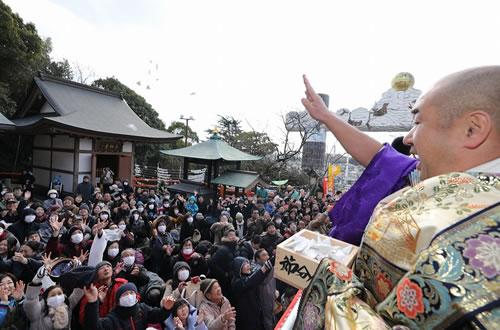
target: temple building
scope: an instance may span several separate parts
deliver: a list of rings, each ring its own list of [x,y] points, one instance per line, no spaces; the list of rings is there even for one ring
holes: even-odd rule
[[[134,165],[134,152],[136,143],[169,143],[183,137],[150,127],[135,114],[120,94],[43,74],[35,77],[27,99],[11,120],[15,126],[15,133],[33,136],[33,149],[32,166],[37,185],[48,188],[56,177],[62,184],[62,191],[72,192],[85,175],[89,175],[93,184],[99,183],[103,168],[109,168],[114,174],[114,179],[132,180]]]

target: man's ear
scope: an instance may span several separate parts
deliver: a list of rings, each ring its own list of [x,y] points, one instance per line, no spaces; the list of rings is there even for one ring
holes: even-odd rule
[[[484,111],[478,110],[479,111],[474,111],[467,114],[465,119],[466,121],[466,128],[467,130],[465,140],[465,147],[469,149],[475,149],[482,145],[487,139],[492,129],[492,118],[488,113]]]

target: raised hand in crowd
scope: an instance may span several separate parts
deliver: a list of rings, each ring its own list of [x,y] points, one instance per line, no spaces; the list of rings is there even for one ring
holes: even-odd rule
[[[45,269],[46,269],[49,273],[53,265],[56,260],[51,258],[51,252],[47,253],[49,254],[45,253],[42,256],[42,261]]]
[[[12,297],[17,301],[19,301],[24,297],[24,293],[25,285],[23,281],[18,281],[15,285],[15,287],[12,293]]]
[[[173,296],[168,296],[163,300],[162,307],[167,310],[171,310],[172,309],[174,305],[176,300],[175,299]]]
[[[93,283],[88,287],[89,288],[85,287],[83,288],[85,297],[89,303],[92,303],[97,301],[99,297],[99,293],[97,288],[95,287]]]
[[[49,219],[49,223],[52,229],[53,235],[53,237],[58,237],[62,228],[64,224],[64,219],[63,219],[58,216],[54,214],[52,215],[51,215]]]

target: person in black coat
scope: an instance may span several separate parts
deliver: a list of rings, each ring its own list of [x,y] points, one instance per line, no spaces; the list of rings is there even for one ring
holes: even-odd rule
[[[116,297],[117,304],[106,317],[99,318],[99,313],[98,290],[92,283],[89,288],[84,288],[85,296],[88,302],[85,308],[85,320],[84,328],[96,330],[114,330],[118,329],[129,330],[145,330],[149,324],[162,323],[170,316],[172,308],[175,302],[174,297],[167,297],[160,308],[154,308],[144,303],[139,303],[137,299],[137,289],[133,283],[126,283],[117,290]]]
[[[261,236],[257,235],[253,237],[251,241],[244,241],[239,245],[238,250],[238,255],[245,258],[249,260],[253,260],[254,258],[254,253],[259,249],[260,249],[261,240]]]
[[[241,257],[236,257],[233,262],[233,270],[232,289],[234,297],[234,303],[236,310],[236,329],[241,330],[255,330],[264,329],[262,313],[262,305],[260,301],[259,286],[264,280],[267,272],[272,269],[271,262],[266,263],[259,269],[252,273],[250,263],[248,259]]]
[[[81,195],[84,203],[88,203],[91,200],[94,193],[94,188],[92,184],[88,175],[83,176],[83,182],[79,183],[77,186],[76,190],[76,194]]]
[[[205,217],[203,213],[198,212],[195,216],[196,221],[195,222],[196,230],[197,228],[201,235],[201,240],[205,240],[212,241],[211,238],[211,234],[210,229],[212,225],[216,222],[216,219],[210,216]]]
[[[171,268],[178,262],[181,261],[186,262],[190,267],[191,272],[191,276],[207,275],[208,271],[208,266],[205,258],[201,255],[195,251],[195,244],[189,236],[188,238],[184,239],[177,254],[172,257]]]
[[[13,224],[9,227],[9,231],[22,243],[24,242],[29,233],[38,231],[40,227],[40,224],[34,221],[36,217],[35,210],[31,208],[26,208],[22,210],[21,218],[17,222]]]
[[[209,262],[209,273],[210,277],[217,279],[222,289],[223,294],[230,300],[232,299],[231,292],[231,286],[232,270],[231,265],[234,259],[237,255],[236,246],[237,248],[237,238],[234,229],[225,231],[223,238],[222,236],[221,245],[217,249],[217,250],[212,256]]]

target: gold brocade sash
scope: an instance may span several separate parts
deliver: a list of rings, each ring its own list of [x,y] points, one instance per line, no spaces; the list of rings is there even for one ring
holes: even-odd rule
[[[407,187],[383,199],[377,206],[367,227],[362,245],[370,247],[377,254],[397,267],[405,271],[409,270],[414,263],[417,254],[428,246],[433,237],[440,231],[462,219],[487,207],[498,201],[499,197],[499,188],[466,173],[449,173],[451,174],[437,176],[421,182],[414,187]]]

